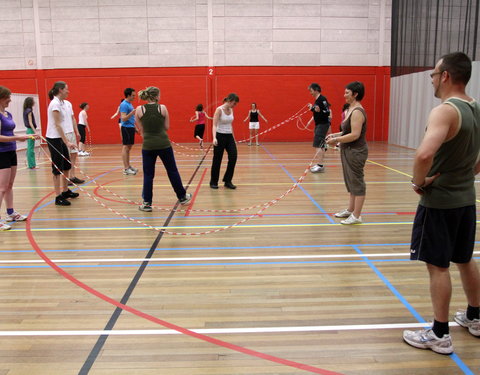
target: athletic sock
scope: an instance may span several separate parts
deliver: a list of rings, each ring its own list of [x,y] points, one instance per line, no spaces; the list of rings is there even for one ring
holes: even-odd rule
[[[449,333],[449,327],[448,322],[439,322],[435,320],[434,319],[434,323],[432,329],[435,334],[438,338],[442,338],[444,335],[448,335]]]
[[[9,215],[13,214],[14,210],[13,208],[7,208],[7,214]]]
[[[468,305],[467,309],[466,314],[467,319],[471,320],[478,319],[480,318],[480,307],[475,307]]]

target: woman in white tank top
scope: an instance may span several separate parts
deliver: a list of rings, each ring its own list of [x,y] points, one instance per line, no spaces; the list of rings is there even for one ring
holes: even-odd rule
[[[224,186],[230,189],[236,189],[236,186],[232,182],[235,167],[237,158],[237,150],[233,132],[232,123],[234,118],[233,113],[233,109],[239,101],[239,97],[236,94],[232,93],[225,98],[224,104],[216,109],[213,120],[213,125],[212,129],[214,150],[211,171],[210,187],[213,189],[218,189],[218,184],[220,169],[224,151],[226,150],[228,155],[228,162],[226,171],[223,178]]]

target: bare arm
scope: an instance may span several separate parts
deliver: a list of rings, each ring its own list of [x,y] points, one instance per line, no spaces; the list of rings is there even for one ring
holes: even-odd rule
[[[249,111],[246,118],[244,120],[245,123],[249,118],[250,116],[250,109]]]
[[[142,107],[143,106],[138,106],[135,110],[135,120],[136,128],[139,134],[143,137],[143,126],[141,121],[140,121],[143,116]]]
[[[213,138],[213,142],[214,146],[218,146],[218,142],[216,138],[217,127],[220,117],[220,113],[221,109],[219,108],[217,108],[214,114],[213,121],[212,130]]]
[[[428,172],[431,168],[435,154],[443,143],[449,138],[449,134],[458,127],[458,115],[455,110],[450,105],[442,104],[432,110],[429,116],[427,124],[427,129],[424,137],[416,152],[414,160],[413,175],[412,183],[419,187],[429,186],[438,175],[427,177]],[[414,187],[416,192],[420,192]]]
[[[480,160],[478,161],[477,162],[474,169],[475,175],[479,173],[480,171]]]
[[[268,122],[268,120],[263,116],[259,110],[258,109],[258,113],[267,124]]]
[[[213,120],[213,117],[208,116],[208,115],[204,110],[205,116],[206,118],[210,120]]]
[[[198,120],[199,118],[198,111],[195,111],[195,117],[192,116],[191,120],[190,118],[190,122],[194,122]]]
[[[118,116],[119,116],[120,110],[120,105],[117,109],[117,110],[111,117],[111,119],[113,119]]]
[[[22,135],[6,136],[0,135],[0,142],[7,142],[20,141],[22,142],[27,140],[33,137],[37,138],[39,137],[32,134],[30,135],[24,134],[26,135]]]
[[[351,121],[350,119],[351,127],[351,133],[335,137],[331,134],[327,139],[327,143],[331,145],[339,142],[342,143],[347,143],[352,142],[356,140],[360,137],[364,121],[365,121],[365,117],[361,111],[356,110],[351,113]]]
[[[165,105],[161,105],[161,112],[163,116],[164,114],[165,120],[164,125],[166,130],[169,130],[170,124],[169,114],[167,109]]]

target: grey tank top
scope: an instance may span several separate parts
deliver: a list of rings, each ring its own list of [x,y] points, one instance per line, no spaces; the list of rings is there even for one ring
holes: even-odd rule
[[[225,114],[223,108],[220,108],[221,111],[219,120],[217,124],[217,129],[216,129],[218,133],[227,134],[231,134],[233,133],[232,128],[232,123],[234,119],[233,113],[233,109],[230,115]]]

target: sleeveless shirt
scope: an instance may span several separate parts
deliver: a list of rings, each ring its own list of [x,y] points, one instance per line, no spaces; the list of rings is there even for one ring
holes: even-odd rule
[[[443,143],[435,154],[432,166],[427,176],[432,176],[439,172],[440,174],[431,185],[427,186],[420,200],[420,204],[425,207],[443,209],[457,208],[475,205],[476,197],[474,183],[475,179],[474,170],[480,150],[480,105],[474,100],[470,102],[457,98],[449,98],[443,103],[453,106],[457,111],[459,115],[460,126],[457,134],[451,139]]]
[[[147,150],[156,150],[169,148],[171,146],[165,127],[165,117],[159,111],[160,104],[153,103],[143,105],[144,113],[140,120],[143,127],[143,144],[142,149]]]
[[[197,122],[196,124],[198,125],[205,124],[205,119],[206,117],[204,112],[202,111],[203,112],[198,112],[198,117]]]
[[[256,110],[254,111],[250,111],[250,122],[259,122],[258,115],[258,111]]]
[[[229,115],[225,114],[222,107],[221,112],[216,131],[219,133],[226,134],[231,134],[233,133],[232,128],[232,123],[234,119],[233,112]]]
[[[12,117],[11,113],[6,111],[7,117],[0,113],[0,134],[3,136],[14,136],[14,130],[16,125]],[[7,142],[0,142],[0,152],[16,151],[16,145],[16,141],[9,141]]]
[[[341,147],[361,148],[366,146],[366,140],[367,120],[366,113],[362,107],[358,107],[353,109],[349,116],[341,123],[341,127],[342,135],[350,134],[352,132],[351,125],[351,119],[352,115],[355,110],[359,110],[364,116],[365,120],[362,126],[361,132],[359,138],[354,141],[346,143],[341,143]]]

